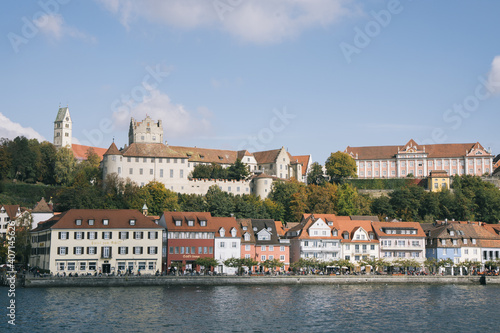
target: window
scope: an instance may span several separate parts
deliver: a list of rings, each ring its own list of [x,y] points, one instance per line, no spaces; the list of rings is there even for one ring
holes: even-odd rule
[[[124,255],[128,254],[128,247],[119,247],[119,253],[120,255]]]
[[[145,270],[146,266],[146,262],[139,262],[138,265],[138,269],[141,270]]]
[[[265,261],[266,260],[266,256],[265,255],[261,255],[261,261]]]
[[[206,226],[206,222],[207,221],[204,220],[200,221],[200,226]]]
[[[220,248],[224,248],[225,246],[225,242],[220,242]]]
[[[82,220],[81,219],[77,219],[75,222],[76,225],[80,226],[82,224]]]
[[[96,270],[96,262],[89,262],[89,270]]]
[[[80,265],[79,270],[83,271],[86,270],[86,262],[80,262]]]
[[[371,244],[373,245],[370,245],[370,250],[375,250],[375,245]]]
[[[134,226],[136,222],[136,220],[134,219],[130,219],[129,221],[129,225]]]
[[[65,247],[58,247],[58,254],[61,255],[66,255],[67,253],[67,249],[69,248]]]
[[[109,220],[107,219],[103,219],[103,225],[109,225]]]
[[[163,169],[160,169],[160,177],[163,177]]]
[[[89,240],[93,240],[97,239],[97,232],[88,232],[88,238]]]
[[[75,262],[68,262],[68,266],[67,267],[68,271],[74,271],[75,269]]]
[[[141,247],[134,247],[134,253],[135,255],[139,255],[143,253],[143,248]]]
[[[59,232],[59,239],[64,240],[68,239],[69,237],[69,232]]]
[[[237,248],[237,242],[232,242],[231,245],[232,243],[232,248]]]
[[[95,247],[87,247],[87,254],[91,255],[95,255],[97,252],[97,248]]]
[[[170,178],[173,178],[174,176],[174,170],[172,169],[170,169]]]
[[[129,168],[129,174],[132,175],[133,173],[133,168]]]
[[[154,231],[150,231],[148,234],[148,238],[151,239],[157,239],[158,237],[158,232]]]
[[[274,251],[274,246],[270,245],[272,246],[269,246],[269,251]]]
[[[84,238],[84,233],[82,232],[75,232],[74,237],[76,240],[80,240]]]
[[[125,262],[119,262],[117,263],[118,267],[119,272],[120,271],[124,271],[125,269]]]
[[[150,169],[150,175],[153,175],[153,169]]]
[[[266,246],[261,246],[261,251],[266,251]]]
[[[284,252],[285,250],[285,246],[281,246],[280,249],[281,252]]]
[[[111,239],[112,237],[112,236],[111,232],[103,232],[102,235],[102,239],[107,240]]]
[[[74,247],[74,254],[77,255],[82,255],[83,253],[83,247]]]
[[[192,220],[188,220],[188,226],[194,226],[194,221]]]
[[[158,252],[158,248],[153,246],[149,246],[151,247],[148,247],[148,253],[151,255],[157,254]],[[186,247],[187,252],[188,254],[189,247]]]
[[[137,232],[134,232],[134,239],[143,239],[143,232],[139,231],[135,231]]]
[[[102,258],[111,258],[111,247],[107,246],[106,247],[102,247]]]
[[[123,240],[128,239],[129,237],[129,233],[127,232],[120,232],[120,239]]]
[[[245,245],[245,251],[250,251],[251,250],[251,246],[249,245]]]

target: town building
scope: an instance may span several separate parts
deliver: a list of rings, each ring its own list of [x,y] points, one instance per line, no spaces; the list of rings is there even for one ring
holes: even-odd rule
[[[214,258],[220,263],[215,269],[216,273],[223,274],[234,275],[237,273],[237,269],[233,267],[227,267],[224,263],[225,260],[232,258],[241,258],[241,232],[238,223],[234,217],[212,217],[212,221],[217,228],[217,232],[215,234],[215,239]]]
[[[31,225],[31,215],[30,211],[25,208],[21,207],[18,205],[0,205],[0,238],[5,237],[9,228],[10,221],[15,221],[16,227],[22,226],[23,227]]]
[[[430,174],[428,178],[428,189],[432,192],[438,192],[443,190],[450,189],[450,178],[446,170],[434,170],[429,172],[431,173]]]
[[[441,144],[419,145],[412,139],[403,146],[386,146],[346,147],[345,152],[355,159],[357,168],[357,178],[389,178],[406,177],[410,175],[423,178],[429,176],[431,171],[446,171],[450,176],[467,174],[481,176],[485,174],[490,175],[493,171],[493,156],[490,150],[485,148],[479,143],[449,144]]]
[[[425,249],[425,234],[419,222],[372,222],[372,226],[380,245],[380,252],[379,257],[390,263],[400,259],[411,259],[415,260],[421,264],[425,261],[426,256]]]
[[[116,175],[124,180],[128,179],[142,187],[151,181],[157,181],[163,183],[166,188],[179,193],[192,194],[205,194],[211,186],[216,185],[223,191],[237,195],[253,193],[263,198],[269,194],[273,181],[280,180],[287,180],[294,178],[303,179],[302,164],[283,148],[273,150],[251,153],[245,150],[237,151],[176,146],[171,146],[162,142],[163,136],[162,121],[154,121],[148,116],[141,123],[132,118],[129,131],[129,144],[120,150],[113,142],[103,157],[103,179],[112,174]],[[241,160],[249,169],[251,176],[244,180],[200,179],[195,179],[191,177],[194,168],[200,164],[216,164],[226,168],[237,161],[237,159]]]
[[[54,216],[53,207],[52,203],[47,203],[45,199],[42,197],[41,199],[35,206],[31,212],[32,219],[33,219],[31,227],[32,230],[36,228],[37,228],[39,222],[45,221],[49,219],[53,216]]]
[[[338,217],[333,214],[304,214],[301,222],[287,231],[286,234],[290,241],[290,250],[291,262],[295,262],[300,259],[313,258],[322,261],[329,261],[341,259],[342,255],[341,238],[336,221]]]
[[[356,266],[360,266],[360,261],[368,259],[372,260],[379,258],[380,252],[379,241],[377,238],[372,225],[372,221],[364,220],[339,220],[337,222],[337,227],[338,233],[341,237],[341,242],[343,259],[351,261]]]
[[[206,212],[171,212],[165,211],[159,221],[159,225],[166,229],[166,242],[164,254],[164,261],[163,270],[171,272],[172,263],[181,264],[184,270],[191,271],[200,270],[195,263],[196,259],[201,258],[214,258],[215,234],[219,231],[210,213]]]
[[[47,221],[38,223],[38,227],[31,231],[31,251],[30,266],[49,270],[54,274],[94,274],[98,272],[104,274],[130,273],[153,274],[161,268],[161,250],[162,242],[161,238],[162,228],[136,210],[73,209],[54,216]]]
[[[288,270],[290,263],[290,241],[279,236],[276,228],[276,224],[274,220],[266,219],[240,219],[238,221],[242,230],[242,248],[241,252],[242,258],[252,258],[260,264],[251,269],[255,272],[265,272],[266,268],[261,264],[267,260],[279,260],[284,266],[279,270],[284,271]]]
[[[421,224],[426,234],[426,257],[436,259],[437,261],[450,259],[455,265],[465,261],[474,262],[485,262],[489,260],[495,260],[500,259],[500,235],[494,231],[495,227],[488,227],[484,222],[466,221],[438,221],[432,224]]]

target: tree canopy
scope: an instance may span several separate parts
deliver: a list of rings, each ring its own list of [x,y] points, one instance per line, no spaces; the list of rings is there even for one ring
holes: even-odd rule
[[[340,183],[346,178],[352,177],[356,177],[357,173],[357,169],[355,161],[351,156],[345,153],[338,151],[336,153],[332,153],[328,158],[325,163],[326,172],[330,177],[332,181],[336,183]]]

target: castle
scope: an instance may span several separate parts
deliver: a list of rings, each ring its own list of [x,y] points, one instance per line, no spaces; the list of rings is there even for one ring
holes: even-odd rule
[[[246,150],[237,151],[176,146],[170,146],[163,142],[163,129],[161,120],[155,121],[148,116],[144,120],[138,121],[131,119],[129,131],[129,143],[123,149],[119,150],[114,142],[104,154],[102,163],[104,180],[108,175],[114,174],[123,179],[129,179],[142,187],[153,180],[163,183],[166,188],[179,193],[192,194],[206,194],[209,188],[214,185],[226,192],[236,194],[255,194],[265,199],[270,193],[273,181],[281,179],[286,180],[293,178],[303,181],[306,173],[299,159],[304,161],[304,156],[293,156],[286,151],[284,147],[273,150],[251,153]],[[244,180],[202,179],[193,179],[189,177],[197,164],[218,164],[225,168],[236,162],[237,158],[248,166],[251,176]],[[310,161],[310,157],[305,160]]]

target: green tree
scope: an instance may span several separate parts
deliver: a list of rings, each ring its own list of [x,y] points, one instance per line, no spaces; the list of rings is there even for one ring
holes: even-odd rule
[[[9,144],[9,140],[1,137],[0,142],[0,180],[7,179],[10,173],[10,172],[12,165],[12,156],[8,146]]]
[[[238,269],[237,270],[237,275],[242,275],[243,271],[244,262],[242,258],[237,258],[233,257],[228,259],[227,259],[223,262],[225,266]]]
[[[40,144],[39,150],[40,148],[41,160],[42,162],[40,171],[40,179],[43,183],[52,185],[56,184],[55,175],[55,166],[57,150],[53,144],[49,142],[45,141]]]
[[[242,162],[239,158],[234,162],[236,163],[231,164],[228,169],[228,179],[240,180],[245,179],[249,176],[250,172],[247,165]]]
[[[325,164],[326,172],[330,177],[332,181],[338,184],[343,182],[345,178],[353,178],[357,176],[357,169],[355,161],[351,156],[343,152],[337,151],[336,153],[332,153],[326,161]]]
[[[212,177],[213,165],[205,164],[201,163],[197,165],[196,165],[193,170],[191,174],[191,178],[200,179],[209,179]]]
[[[204,273],[207,274],[210,270],[211,272],[211,268],[216,266],[219,264],[217,260],[213,258],[207,257],[200,257],[195,260],[195,264],[198,266],[203,267]]]
[[[230,216],[230,214],[234,212],[234,203],[233,196],[227,192],[223,192],[217,185],[214,185],[209,188],[205,197],[207,203],[208,211],[214,216]]]
[[[427,258],[424,262],[424,267],[427,267],[429,271],[429,273],[436,273],[436,270],[438,266],[437,261],[435,258]]]
[[[300,187],[296,193],[292,194],[289,207],[289,212],[288,221],[300,221],[303,214],[308,210],[307,199],[307,193],[305,187]]]
[[[56,152],[55,171],[55,179],[57,184],[68,185],[72,183],[73,179],[73,174],[76,164],[76,162],[73,153],[70,149],[66,148],[61,148]]]
[[[289,181],[279,181],[273,182],[273,186],[268,198],[279,204],[284,208],[284,213],[283,220],[288,221],[294,221],[295,217],[296,211],[292,212],[290,208],[290,205],[293,195],[298,192],[300,188],[305,186],[301,183],[299,183],[296,179],[292,179]]]
[[[178,203],[178,197],[176,193],[170,190],[166,189],[164,184],[156,181],[152,181],[147,184],[141,189],[145,202],[148,208],[148,215],[154,215],[161,216],[164,211],[172,211],[179,210],[180,206]]]
[[[321,214],[332,214],[337,212],[335,205],[337,200],[338,190],[336,185],[327,182],[320,186],[316,185],[307,185],[307,212]]]
[[[37,155],[32,147],[36,144],[33,141],[30,145],[30,141],[26,138],[21,136],[22,137],[17,137],[9,143],[9,149],[10,155],[12,159],[11,168],[11,174],[13,179],[17,179],[22,181],[29,180],[34,182],[37,177]]]
[[[309,172],[307,175],[307,183],[310,184],[317,185],[321,185],[325,183],[326,179],[324,175],[322,166],[317,162],[311,163],[311,167]]]
[[[284,266],[284,263],[280,261],[277,259],[271,259],[273,260],[268,259],[261,263],[266,269],[271,270],[271,273],[274,273],[276,268],[280,268]]]
[[[338,198],[336,204],[338,214],[343,216],[356,215],[358,214],[358,209],[357,205],[358,199],[358,194],[355,188],[354,188],[349,184],[343,184],[339,186],[338,193]]]
[[[207,205],[207,203],[204,196],[195,194],[179,194],[178,203],[179,201],[180,209],[181,211],[190,212],[205,212],[208,210]]]
[[[282,204],[277,202],[275,202],[268,198],[265,198],[263,202],[263,207],[267,213],[269,217],[270,218],[276,221],[284,221],[284,216],[285,210]]]

